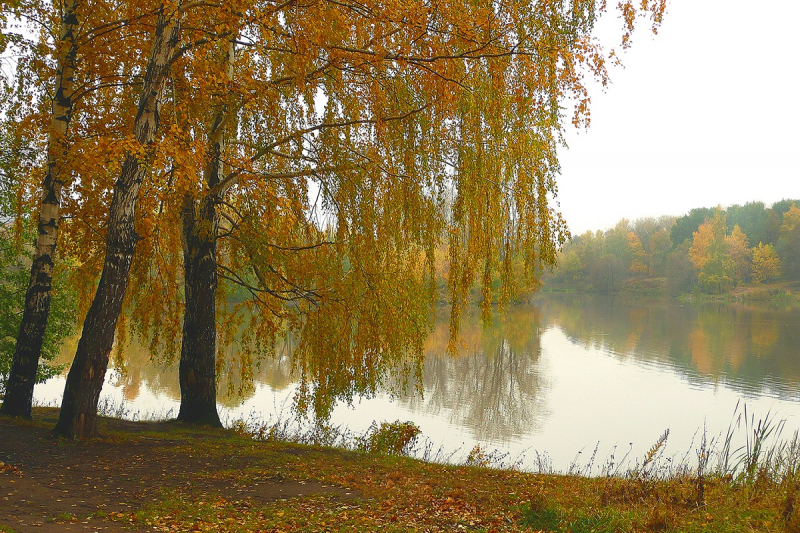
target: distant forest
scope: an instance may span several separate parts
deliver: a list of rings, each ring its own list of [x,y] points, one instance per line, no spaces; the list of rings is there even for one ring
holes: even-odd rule
[[[756,285],[773,281],[800,281],[800,200],[786,199],[767,207],[763,202],[756,202],[726,207],[697,208],[680,217],[641,218],[633,222],[623,219],[613,228],[606,231],[587,232],[572,238],[561,251],[557,268],[545,278],[545,285],[552,289],[571,289],[602,292],[614,292],[627,289],[665,291],[673,295],[699,291],[714,294],[723,293],[743,284]]]

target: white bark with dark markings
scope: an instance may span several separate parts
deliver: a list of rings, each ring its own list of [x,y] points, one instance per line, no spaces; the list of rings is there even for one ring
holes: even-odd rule
[[[139,191],[147,169],[147,160],[134,153],[128,153],[126,157],[119,177],[115,184],[109,215],[106,239],[106,254],[100,281],[92,304],[86,317],[74,360],[67,378],[60,414],[54,433],[69,438],[86,438],[96,434],[97,406],[114,340],[116,326],[127,287],[134,250],[138,237],[135,232],[134,220]],[[159,126],[159,112],[166,81],[178,47],[180,32],[180,1],[176,11],[168,12],[168,6],[162,4],[153,40],[153,51],[146,70],[137,113],[133,129],[136,140],[146,150],[154,142]]]
[[[30,418],[33,392],[42,345],[50,310],[53,266],[58,234],[58,226],[62,186],[65,180],[64,167],[68,149],[67,134],[73,107],[74,79],[77,54],[76,40],[79,24],[77,13],[78,4],[77,0],[65,0],[61,22],[54,96],[52,103],[50,128],[48,134],[46,175],[42,185],[42,194],[39,209],[38,232],[28,288],[26,293],[23,314],[10,373],[7,379],[4,402],[0,410],[0,414]]]

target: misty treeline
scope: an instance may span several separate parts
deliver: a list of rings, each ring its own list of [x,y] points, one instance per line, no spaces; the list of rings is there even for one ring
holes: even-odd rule
[[[761,202],[732,205],[724,209],[720,207],[695,208],[681,217],[640,218],[633,222],[623,218],[610,230],[584,233],[573,237],[560,252],[557,268],[545,278],[545,284],[552,288],[565,288],[602,292],[615,292],[628,289],[659,292],[664,290],[674,295],[696,291],[718,294],[744,284],[756,285],[773,281],[800,281],[800,200],[786,199],[768,206]]]

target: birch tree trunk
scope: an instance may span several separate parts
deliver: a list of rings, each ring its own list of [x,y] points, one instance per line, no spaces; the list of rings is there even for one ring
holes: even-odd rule
[[[54,433],[69,438],[86,438],[96,434],[97,406],[114,340],[116,326],[127,286],[132,258],[138,237],[134,225],[135,213],[139,190],[146,171],[148,147],[153,143],[159,126],[159,112],[165,85],[173,58],[178,48],[180,29],[180,1],[175,11],[169,12],[167,6],[162,4],[154,34],[152,54],[147,66],[134,125],[134,136],[144,150],[127,154],[119,177],[115,185],[109,215],[106,239],[106,252],[102,274],[93,302],[86,317],[74,360],[67,378],[60,414]]]
[[[73,109],[74,76],[77,52],[76,37],[79,27],[79,21],[76,12],[78,4],[75,0],[65,0],[60,28],[55,89],[52,105],[50,128],[48,134],[46,175],[42,187],[35,253],[31,268],[29,285],[26,293],[23,314],[10,373],[7,380],[4,402],[0,410],[0,414],[30,418],[33,392],[41,349],[50,311],[53,266],[57,242],[61,192],[65,177],[63,171],[68,148],[66,137]]]
[[[179,371],[181,394],[181,401],[178,420],[191,423],[221,427],[216,404],[216,376],[215,372],[217,344],[216,315],[217,268],[216,259],[218,217],[214,200],[205,197],[198,207],[193,198],[187,196],[184,200],[182,228],[184,240],[185,290],[185,310]]]
[[[181,402],[178,420],[192,423],[221,427],[216,405],[216,366],[217,344],[216,317],[217,265],[217,238],[219,223],[217,208],[218,196],[210,192],[221,180],[223,169],[222,158],[225,146],[225,124],[228,111],[227,106],[223,104],[214,116],[209,141],[204,179],[208,191],[198,204],[188,194],[184,199],[182,217],[185,275],[185,310],[179,371],[181,394]],[[234,43],[230,41],[226,56],[228,81],[233,77]]]

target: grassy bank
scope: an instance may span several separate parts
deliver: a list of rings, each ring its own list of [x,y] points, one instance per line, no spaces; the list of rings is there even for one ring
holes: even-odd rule
[[[797,446],[783,446],[778,453],[752,449],[728,474],[710,467],[711,451],[699,448],[700,466],[672,465],[667,476],[657,462],[663,444],[655,443],[652,450],[630,470],[617,476],[588,478],[577,475],[542,474],[489,468],[492,455],[475,449],[463,465],[445,465],[412,459],[401,455],[413,441],[406,425],[376,428],[346,449],[286,442],[280,429],[237,426],[237,430],[201,430],[175,423],[129,422],[105,418],[101,425],[102,437],[92,442],[62,442],[46,435],[54,420],[55,410],[38,410],[34,422],[0,420],[0,487],[2,491],[0,522],[6,531],[29,530],[21,526],[42,518],[40,531],[67,525],[157,531],[547,531],[559,532],[712,531],[800,532],[800,511],[794,512],[798,503]],[[22,504],[15,506],[15,487],[26,484],[23,497],[40,503],[41,518]],[[64,502],[68,495],[76,498],[70,509]],[[294,435],[294,440],[315,440],[308,436]]]

